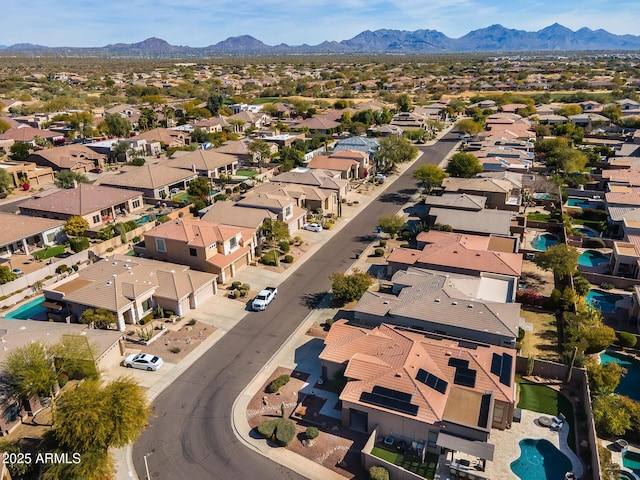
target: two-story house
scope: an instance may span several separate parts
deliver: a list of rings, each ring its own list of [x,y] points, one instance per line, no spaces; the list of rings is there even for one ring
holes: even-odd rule
[[[475,177],[476,178],[466,178],[448,177],[442,181],[442,186],[447,193],[466,193],[472,195],[478,195],[486,197],[486,208],[514,211],[518,212],[522,199],[520,190],[516,188],[508,181],[499,179]]]
[[[248,195],[236,202],[236,206],[247,208],[254,208],[271,211],[276,215],[276,219],[285,222],[288,226],[289,234],[292,235],[304,226],[307,211],[297,206],[295,199],[281,195],[265,193],[257,193]]]
[[[218,274],[218,283],[225,283],[235,276],[237,269],[251,262],[256,242],[256,233],[254,229],[221,224],[200,220],[189,220],[178,218],[169,222],[163,223],[144,233],[144,247],[135,247],[136,251],[152,258],[171,262],[186,265],[193,269]]]

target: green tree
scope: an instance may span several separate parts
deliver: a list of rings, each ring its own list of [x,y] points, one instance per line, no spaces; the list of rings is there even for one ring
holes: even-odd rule
[[[224,103],[224,99],[222,95],[214,93],[212,93],[207,100],[207,104],[206,107],[212,115],[216,115],[222,107]]]
[[[574,288],[578,296],[584,297],[588,294],[591,288],[591,283],[582,276],[580,275],[574,277]]]
[[[2,193],[10,191],[13,186],[13,179],[11,175],[4,169],[0,169],[0,193]]]
[[[423,164],[416,168],[413,173],[413,178],[422,182],[427,193],[430,193],[433,188],[440,185],[445,177],[447,176],[443,170],[437,166],[432,164]]]
[[[4,133],[5,132],[11,128],[9,123],[2,119],[0,119],[0,133]]]
[[[398,137],[394,135],[383,138],[380,142],[378,151],[375,155],[374,159],[377,171],[383,173],[392,171],[397,164],[404,163],[412,160],[418,155],[418,149],[407,139],[403,137]]]
[[[103,480],[107,478],[112,478],[115,465],[108,451],[91,451],[81,453],[81,461],[77,463],[69,462],[55,462],[47,464],[42,476],[43,480],[75,479],[90,480]],[[68,453],[68,449],[63,449],[52,447],[51,450],[58,453]],[[53,442],[55,445],[55,438]]]
[[[8,461],[4,463],[12,478],[21,478],[32,470],[34,464],[27,462],[10,462]],[[24,455],[25,452],[18,443],[14,443],[6,441],[0,443],[0,452],[8,454],[18,454],[20,458],[26,458]]]
[[[276,243],[280,241],[285,240],[289,238],[289,234],[288,225],[284,222],[279,220],[271,219],[266,219],[263,223],[261,228],[261,232],[266,241],[270,243]]]
[[[599,364],[595,363],[589,364],[587,371],[590,389],[595,395],[612,394],[619,384],[621,377],[626,371],[622,366],[614,362],[604,364]]]
[[[620,396],[615,395],[606,395],[598,396],[593,399],[593,412],[595,424],[598,431],[599,436],[622,436],[632,428],[632,424],[630,412],[626,409],[620,400]]]
[[[556,114],[564,116],[568,116],[580,114],[584,111],[583,110],[579,105],[575,104],[568,104],[561,107],[558,111],[557,109]]]
[[[575,247],[567,246],[564,242],[551,247],[544,251],[536,253],[533,262],[539,267],[547,271],[553,271],[554,275],[557,279],[562,279],[570,277],[576,271],[578,263],[579,253]]]
[[[107,328],[111,324],[116,323],[116,318],[115,314],[107,310],[103,309],[85,309],[79,318],[79,322],[83,324],[92,324],[99,328]]]
[[[345,274],[337,272],[330,275],[330,279],[332,283],[332,291],[335,298],[345,303],[357,300],[361,297],[373,283],[374,281],[373,277],[367,273],[355,268],[351,274]]]
[[[155,128],[158,122],[157,117],[155,110],[148,108],[143,108],[140,112],[140,116],[138,122],[138,124],[141,130],[147,130]]]
[[[206,201],[209,197],[211,189],[211,185],[209,179],[206,177],[197,177],[188,183],[187,192],[189,196],[200,199]]]
[[[448,162],[444,171],[449,175],[453,177],[470,178],[481,172],[482,172],[482,166],[476,156],[469,153],[460,152],[453,155]]]
[[[383,216],[378,219],[377,225],[381,228],[383,232],[388,233],[393,239],[397,233],[404,229],[407,225],[405,217],[398,214]]]
[[[475,121],[471,119],[462,119],[457,122],[455,126],[456,131],[465,134],[474,135],[478,133],[483,130],[483,124]]]
[[[271,146],[265,141],[261,139],[255,139],[250,143],[248,147],[248,151],[252,154],[252,159],[254,163],[258,164],[258,167],[260,167],[262,163],[270,157],[271,153]]]
[[[108,132],[112,135],[119,137],[126,137],[132,129],[131,122],[119,114],[115,113],[113,114],[107,114],[104,119],[104,123]]]
[[[10,158],[13,160],[20,161],[26,159],[30,154],[30,149],[29,144],[22,142],[17,142],[10,146]]]
[[[65,189],[69,189],[74,187],[74,182],[79,183],[89,183],[89,179],[84,174],[65,169],[60,171],[55,174],[55,185],[59,188]]]
[[[399,95],[397,99],[396,104],[400,112],[408,112],[412,110],[412,104],[411,99],[408,94],[404,93],[400,95]]]
[[[65,233],[70,236],[75,236],[82,235],[89,227],[87,220],[80,216],[75,215],[69,218],[65,224],[63,228]]]
[[[604,350],[616,340],[615,329],[604,325],[601,311],[581,301],[577,313],[564,312],[566,344],[568,348],[578,347],[578,349],[586,354],[593,354]]]
[[[389,480],[390,476],[388,470],[381,466],[371,466],[368,472],[369,480]]]
[[[5,265],[0,265],[0,285],[4,285],[6,283],[13,282],[19,276],[12,272],[10,268]]]
[[[291,147],[283,147],[280,152],[279,159],[280,166],[280,170],[284,171],[288,171],[298,166],[302,165],[304,160],[304,156],[303,152]]]
[[[569,148],[554,151],[548,158],[547,161],[547,166],[555,166],[560,170],[567,173],[580,172],[584,169],[588,162],[588,158],[586,154],[575,149]]]

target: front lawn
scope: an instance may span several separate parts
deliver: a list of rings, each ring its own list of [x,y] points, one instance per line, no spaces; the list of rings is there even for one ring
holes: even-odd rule
[[[434,479],[438,460],[438,455],[431,453],[426,453],[424,464],[418,457],[411,455],[404,455],[400,453],[387,450],[382,448],[374,447],[372,450],[371,454],[388,462],[401,467],[425,478],[430,480]]]
[[[65,252],[66,246],[64,245],[55,245],[57,246],[47,247],[31,254],[33,257],[39,260],[42,260],[50,258]]]

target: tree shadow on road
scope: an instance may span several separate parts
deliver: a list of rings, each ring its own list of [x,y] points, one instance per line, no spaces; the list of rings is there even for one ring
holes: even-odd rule
[[[411,196],[415,193],[415,189],[402,189],[397,192],[389,193],[385,193],[380,196],[379,199],[381,202],[388,203],[398,204],[402,205],[409,201]]]
[[[302,296],[300,300],[301,304],[310,309],[316,308],[320,303],[328,292],[316,292],[314,293],[307,293]]]

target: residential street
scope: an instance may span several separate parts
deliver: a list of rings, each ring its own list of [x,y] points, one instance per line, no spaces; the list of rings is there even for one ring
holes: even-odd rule
[[[345,271],[352,264],[355,250],[363,250],[374,238],[377,219],[381,216],[396,213],[415,191],[417,182],[410,176],[417,165],[425,163],[439,164],[457,143],[457,134],[449,133],[433,146],[421,147],[423,156],[354,218],[278,287],[278,296],[264,312],[251,312],[222,338],[154,401],[155,415],[150,426],[133,448],[133,459],[139,478],[146,478],[143,456],[147,455],[150,476],[153,480],[164,479],[223,479],[236,480],[258,478],[287,479],[304,478],[299,474],[285,468],[246,447],[237,438],[232,428],[231,417],[232,405],[242,390],[269,360],[330,287],[329,276],[334,271]]]

